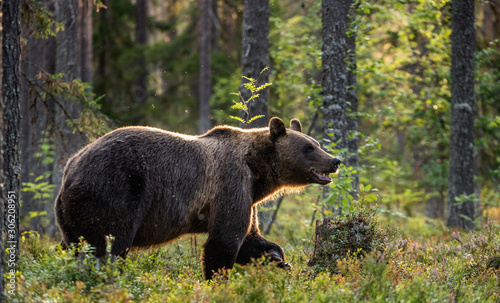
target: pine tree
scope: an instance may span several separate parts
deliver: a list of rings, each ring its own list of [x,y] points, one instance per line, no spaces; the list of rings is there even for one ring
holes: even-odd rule
[[[9,251],[9,253],[19,257],[19,214],[20,174],[20,122],[21,118],[20,111],[20,38],[21,30],[20,23],[21,9],[19,0],[3,1],[2,10],[2,69],[3,73],[2,80],[1,121],[2,135],[0,159],[2,171],[1,176],[1,198],[2,202],[0,224],[2,231],[7,227],[5,231],[7,238],[6,247],[11,248],[15,245],[15,252]],[[0,292],[0,301],[3,301],[4,283],[4,260],[3,256],[4,250],[3,236],[4,232],[2,232],[0,239]],[[4,224],[4,213],[8,213],[5,217],[8,224]]]
[[[451,39],[452,55],[451,78],[451,121],[450,144],[448,211],[447,226],[473,229],[475,215],[473,194],[474,194],[474,103],[474,56],[476,37],[474,26],[474,0],[452,0],[452,28]]]

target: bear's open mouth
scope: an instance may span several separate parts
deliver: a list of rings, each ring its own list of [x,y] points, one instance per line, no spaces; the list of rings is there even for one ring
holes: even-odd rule
[[[330,176],[331,173],[335,173],[333,172],[324,173],[314,170],[316,169],[311,169],[311,170],[316,177],[318,178],[319,184],[327,184],[331,182],[332,182],[332,180]]]

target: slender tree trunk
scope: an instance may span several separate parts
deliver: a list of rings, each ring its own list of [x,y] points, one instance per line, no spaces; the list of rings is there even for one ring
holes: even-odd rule
[[[475,226],[473,221],[475,216],[474,205],[474,200],[470,198],[464,200],[463,196],[470,196],[474,194],[474,156],[474,56],[475,46],[474,11],[474,0],[452,0],[452,30],[451,37],[452,55],[451,78],[451,121],[450,144],[448,209],[447,226],[452,227],[459,227],[467,229],[471,229]]]
[[[211,48],[212,24],[210,14],[212,7],[212,0],[201,0],[201,6],[199,27],[200,39],[200,68],[199,91],[199,115],[200,125],[199,129],[200,133],[204,133],[211,128],[210,115],[210,99],[212,86],[211,63]]]
[[[56,73],[63,73],[62,81],[71,82],[76,79],[82,79],[82,52],[81,47],[82,36],[81,21],[83,8],[82,7],[82,0],[58,0],[56,3],[56,20],[64,25],[64,30],[58,32],[56,39]],[[63,169],[68,159],[82,147],[87,141],[84,134],[72,124],[67,121],[79,118],[81,112],[83,108],[81,101],[63,96],[58,98],[54,111],[54,126],[55,130],[54,145],[53,180],[54,184],[54,198],[60,189]]]
[[[93,4],[92,0],[82,0],[82,26],[81,24],[82,32],[82,81],[88,83],[92,83],[92,70],[93,72],[92,63],[93,59],[92,44],[92,18]]]
[[[211,44],[213,53],[217,53],[218,51],[218,40],[220,27],[219,23],[218,6],[218,0],[212,0],[211,22],[213,24],[212,29]]]
[[[148,99],[147,80],[147,74],[146,62],[144,52],[144,47],[148,42],[149,38],[148,27],[148,0],[137,0],[135,14],[136,21],[135,38],[138,49],[137,56],[137,67],[138,71],[132,93],[135,103],[142,104]]]
[[[356,73],[357,66],[356,57],[356,31],[352,23],[355,19],[356,8],[350,4],[350,14],[346,16],[350,35],[347,35],[347,84],[346,90],[347,112],[346,123],[347,121],[347,132],[348,136],[347,141],[347,148],[346,167],[353,167],[356,171],[359,171],[359,165],[358,150],[359,146],[358,123],[357,113],[358,111],[358,97],[356,91],[357,80]],[[359,200],[359,174],[356,172],[351,175],[352,183],[352,188],[351,194],[355,200]]]
[[[323,136],[324,140],[331,140],[335,145],[335,149],[340,151],[338,155],[346,164],[348,145],[348,122],[347,115],[349,106],[347,98],[347,91],[348,79],[346,61],[349,48],[347,33],[348,27],[348,18],[349,12],[352,2],[351,0],[322,0],[322,7],[322,66],[323,76],[322,80],[323,92],[323,102],[322,106],[323,114]],[[339,200],[335,207],[334,205],[335,213],[340,213],[341,207]],[[351,105],[355,105],[353,97]],[[329,188],[325,188],[325,196]]]
[[[269,21],[270,11],[269,0],[244,0],[243,22],[242,37],[242,76],[258,79],[257,85],[261,85],[269,81],[268,71],[260,74],[263,69],[269,66]],[[251,101],[249,105],[249,115],[248,120],[257,115],[264,115],[264,118],[257,119],[250,123],[249,127],[265,127],[268,125],[269,117],[268,102],[269,104],[269,91],[267,88],[259,93],[260,97]],[[242,85],[248,81],[243,78],[240,90],[244,99],[247,100],[252,94]]]
[[[19,260],[19,215],[20,179],[20,107],[20,41],[21,29],[20,25],[21,9],[19,0],[3,1],[2,8],[2,67],[3,71],[2,80],[1,121],[2,135],[0,159],[2,167],[1,181],[3,185],[1,191],[2,211],[0,217],[0,224],[6,236],[6,242],[3,243],[3,231],[0,235],[0,301],[4,298],[4,260],[3,255],[5,246],[9,263],[12,257],[15,264]],[[17,269],[8,264],[7,268],[9,272]]]
[[[433,195],[426,200],[425,207],[426,216],[430,218],[436,219],[439,218],[443,218],[444,214],[444,199],[443,192],[438,192]],[[425,189],[426,193],[433,193],[433,191],[428,185]]]

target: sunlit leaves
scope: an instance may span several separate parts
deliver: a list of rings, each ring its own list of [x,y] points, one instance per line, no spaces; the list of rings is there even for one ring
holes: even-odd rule
[[[229,115],[230,119],[236,120],[246,126],[247,126],[252,122],[260,118],[264,117],[264,115],[257,115],[251,118],[250,117],[249,103],[260,97],[258,93],[263,90],[272,85],[272,83],[265,83],[257,87],[257,79],[252,78],[244,76],[241,77],[249,82],[243,84],[244,88],[251,92],[251,95],[246,101],[240,91],[237,93],[231,93],[231,95],[238,96],[238,99],[233,101],[234,104],[230,108],[240,110],[245,114],[245,118]],[[264,72],[270,68],[266,67],[260,72],[259,76]]]

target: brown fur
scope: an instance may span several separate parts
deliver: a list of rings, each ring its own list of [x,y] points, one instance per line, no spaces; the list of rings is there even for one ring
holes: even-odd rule
[[[112,247],[112,254],[125,256],[132,246],[142,247],[165,243],[187,233],[208,233],[209,237],[204,246],[204,274],[207,279],[211,278],[214,272],[222,268],[231,268],[235,262],[243,264],[265,255],[285,266],[283,250],[276,244],[268,241],[261,236],[258,227],[256,205],[277,194],[302,188],[308,184],[329,182],[320,179],[310,169],[324,173],[332,173],[336,171],[340,162],[323,151],[315,140],[301,133],[300,121],[294,119],[291,123],[291,129],[286,129],[281,119],[273,117],[268,128],[246,130],[225,126],[217,127],[200,136],[189,136],[146,127],[126,127],[111,132],[82,149],[69,160],[65,168],[61,188],[55,202],[55,213],[62,232],[64,245],[77,242],[81,235],[96,248],[96,256],[105,255],[105,236],[110,234],[115,237]]]

